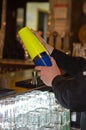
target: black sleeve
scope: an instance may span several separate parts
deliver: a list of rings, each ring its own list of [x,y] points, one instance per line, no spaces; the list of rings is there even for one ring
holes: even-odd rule
[[[58,50],[54,49],[51,55],[53,57],[54,57],[55,60],[59,67],[64,70],[64,71],[70,75],[74,75],[73,76],[77,74],[81,69],[82,71],[83,66],[85,65],[86,61],[84,58],[80,57],[75,57],[67,55],[64,53]]]
[[[56,76],[53,80],[52,84],[52,88],[55,94],[56,98],[63,107],[70,109],[70,110],[79,112],[86,111],[86,69],[85,69],[76,76],[72,78],[68,78],[61,76]]]

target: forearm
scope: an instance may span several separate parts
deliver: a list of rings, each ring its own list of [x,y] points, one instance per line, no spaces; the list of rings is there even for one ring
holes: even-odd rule
[[[86,60],[80,57],[74,57],[67,55],[64,53],[58,50],[54,49],[52,53],[51,54],[52,58],[53,56],[55,60],[59,67],[65,71],[67,73],[71,75],[75,75],[79,72],[81,71],[84,66],[86,62]]]
[[[63,107],[70,109],[70,110],[79,112],[86,111],[86,105],[85,101],[86,97],[85,91],[86,92],[85,82],[86,82],[84,77],[82,76],[81,78],[80,76],[73,78],[67,79],[69,78],[65,78],[62,76],[59,76],[55,77],[52,83],[52,88],[55,94],[55,96],[56,98]],[[83,87],[82,85],[83,82]]]

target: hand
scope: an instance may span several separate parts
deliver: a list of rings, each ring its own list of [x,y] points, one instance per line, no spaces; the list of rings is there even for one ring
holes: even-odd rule
[[[38,32],[33,30],[32,28],[31,30],[38,39],[46,49],[51,56],[51,54],[54,48],[49,44],[47,44],[45,40],[42,38]],[[26,48],[25,48],[23,43],[18,34],[17,37],[17,38],[20,44],[21,44],[25,51],[27,51]]]
[[[27,51],[19,35],[16,36],[19,43],[19,45],[20,43],[25,52]]]
[[[33,30],[32,28],[31,30],[34,34],[39,40],[43,45],[49,53],[50,54],[51,54],[54,48],[49,44],[47,44],[45,40],[42,38],[38,32]]]
[[[52,66],[37,66],[34,68],[38,71],[38,75],[43,82],[48,86],[52,86],[52,82],[54,78],[58,75],[61,75],[60,69],[58,67],[54,59],[51,57]]]

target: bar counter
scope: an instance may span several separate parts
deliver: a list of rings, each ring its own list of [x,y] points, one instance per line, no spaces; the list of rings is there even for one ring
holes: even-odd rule
[[[2,88],[6,88],[15,90],[17,94],[18,94],[29,91],[29,90],[33,90],[31,88],[30,89],[28,85],[28,88],[26,88],[20,87],[15,85],[16,82],[25,80],[30,79],[32,79],[32,73],[33,69],[24,69],[26,70],[21,70],[12,72],[8,72],[6,73],[0,74],[0,85]]]
[[[16,60],[10,59],[0,59],[0,73],[6,72],[9,71],[7,72],[12,71],[10,72],[23,69],[30,69],[34,68],[34,64],[32,60],[30,59],[24,60],[14,59]]]
[[[28,88],[23,88],[21,85],[20,87],[15,85],[16,82],[22,81],[30,79],[32,79],[32,72],[34,68],[30,69],[28,69],[16,71],[9,72],[1,74],[0,75],[0,86],[3,88],[11,89],[16,91],[16,94],[6,96],[8,97],[13,96],[11,97],[16,96],[22,94],[20,95],[25,96],[23,95],[33,90],[41,89],[42,88],[47,88],[45,87],[47,86],[43,85],[39,87],[38,86],[34,88],[29,88],[29,85]],[[68,118],[65,124],[64,125],[60,124],[60,127],[63,127],[59,129],[61,130],[65,130],[63,129],[68,130],[70,130],[70,121],[69,119],[70,119],[69,116],[69,110],[67,110],[63,108],[61,109],[64,109],[62,113],[65,112],[67,112],[68,114]],[[41,106],[44,107],[46,106],[46,103],[45,101],[45,105]],[[20,106],[19,102],[18,104],[18,108]],[[44,99],[47,99],[45,98],[43,98],[43,103],[44,101]],[[37,103],[37,100],[36,103],[34,105],[38,104]],[[58,124],[57,127],[59,127]],[[17,130],[17,128],[14,129]],[[2,100],[4,99],[3,97]],[[27,115],[26,113],[25,116]],[[5,129],[0,129],[3,130]],[[32,130],[34,129],[29,129]],[[40,106],[39,104],[38,106]],[[20,108],[22,108],[21,106]],[[8,128],[7,130],[9,130]],[[40,128],[39,130],[41,130]],[[46,95],[47,97],[47,94]],[[35,98],[36,100],[36,97]],[[42,98],[41,99],[42,101]],[[32,108],[31,109],[32,111]]]

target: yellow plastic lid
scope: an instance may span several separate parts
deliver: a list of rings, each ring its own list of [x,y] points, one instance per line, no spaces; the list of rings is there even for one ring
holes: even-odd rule
[[[34,59],[36,56],[45,51],[47,52],[47,50],[45,48],[37,38],[32,32],[29,28],[30,27],[25,27],[21,29],[20,29],[18,33],[23,43],[31,58]]]

